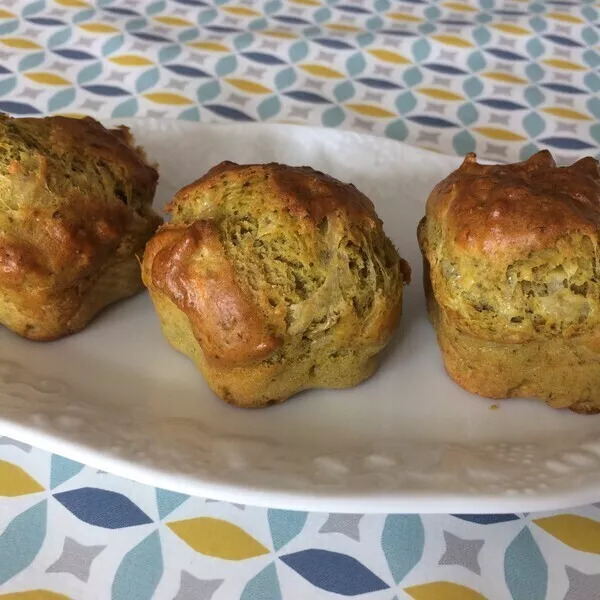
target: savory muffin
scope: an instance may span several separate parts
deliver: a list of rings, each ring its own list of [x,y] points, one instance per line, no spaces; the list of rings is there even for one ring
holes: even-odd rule
[[[426,217],[420,222],[418,235],[425,262],[425,285],[430,315],[435,326],[447,371],[456,382],[467,390],[492,398],[533,397],[544,399],[550,406],[588,413],[600,412],[600,268],[598,243],[600,226],[600,172],[598,162],[589,156],[568,167],[558,168],[548,151],[542,151],[523,163],[489,166],[477,164],[475,154],[469,154],[460,168],[436,186],[427,200]]]
[[[340,388],[354,386],[371,375],[376,368],[378,352],[387,344],[401,316],[402,286],[409,278],[409,269],[387,237],[371,202],[357,189],[307,167],[298,168],[278,164],[239,165],[226,161],[177,193],[168,209],[172,214],[172,222],[163,226],[148,244],[143,259],[143,279],[152,296],[165,335],[174,347],[193,359],[216,394],[228,402],[249,408],[281,402],[302,389],[317,387]]]
[[[91,118],[73,119],[63,117],[33,118],[12,118],[0,114],[0,322],[18,334],[34,340],[51,340],[82,329],[100,310],[109,304],[133,294],[142,288],[138,256],[161,221],[151,208],[158,176],[156,170],[147,164],[143,152],[134,146],[132,137],[126,127],[110,131]]]

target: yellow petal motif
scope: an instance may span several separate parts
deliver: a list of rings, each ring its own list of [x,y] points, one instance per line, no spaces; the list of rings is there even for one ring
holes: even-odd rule
[[[426,584],[409,587],[403,590],[415,600],[486,600],[484,596],[472,589],[462,585],[446,581],[439,581]]]
[[[384,109],[374,105],[362,104],[356,104],[346,104],[347,107],[363,115],[374,117],[379,117],[383,118],[388,117],[392,117],[396,116],[396,114]]]
[[[463,100],[464,96],[444,89],[432,88],[420,88],[416,91],[433,98],[441,100],[452,101]]]
[[[0,595],[0,600],[70,600],[70,598],[64,595],[47,590],[38,589],[36,590],[31,590],[4,594]]]
[[[154,64],[153,62],[145,57],[131,54],[124,54],[126,55],[114,56],[108,59],[115,64],[123,66],[145,66]]]
[[[55,0],[56,3],[66,7],[77,8],[82,8],[89,7],[89,3],[82,1],[84,0]]]
[[[2,38],[0,41],[5,45],[9,47],[21,49],[40,49],[41,47],[40,45],[27,39],[19,38]]]
[[[300,68],[312,75],[320,77],[333,78],[342,78],[346,76],[338,71],[328,67],[322,65],[310,64],[306,64],[304,65],[300,65]]]
[[[245,92],[257,94],[261,94],[270,93],[272,90],[262,84],[247,80],[243,79],[235,78],[226,78],[225,81],[231,85]]]
[[[357,27],[353,26],[335,23],[331,23],[333,24],[328,24],[325,26],[329,28],[336,31],[355,32],[361,31],[361,29]]]
[[[552,19],[559,20],[564,22],[575,23],[585,23],[582,19],[574,15],[564,13],[553,12],[545,14],[545,16]]]
[[[118,28],[104,23],[84,23],[79,25],[80,28],[88,32],[93,33],[112,33],[120,31]]]
[[[396,12],[392,12],[387,14],[388,17],[394,20],[405,22],[422,22],[424,19],[420,17],[407,13]]]
[[[526,138],[511,131],[499,128],[491,127],[477,127],[473,129],[479,133],[489,138],[498,140],[511,141],[521,141],[526,139]]]
[[[534,522],[548,533],[561,541],[565,544],[577,550],[591,553],[600,554],[600,522],[587,518],[570,514],[565,514],[538,519],[534,519]]]
[[[442,4],[444,7],[449,8],[456,11],[469,12],[476,12],[477,9],[466,4],[458,2],[446,2]]]
[[[199,49],[203,50],[221,52],[229,52],[230,48],[223,44],[215,42],[204,42],[199,41],[195,42],[188,43],[188,46]]]
[[[482,76],[492,80],[504,82],[508,83],[521,84],[526,84],[527,80],[512,74],[505,73],[501,72],[487,72],[482,74]]]
[[[193,23],[187,20],[178,17],[166,16],[157,16],[153,18],[159,22],[166,25],[170,26],[183,27],[189,27],[194,25]]]
[[[368,51],[370,54],[381,60],[397,64],[410,64],[410,61],[403,56],[397,53],[387,50],[381,49],[373,49]]]
[[[16,15],[6,10],[2,9],[0,9],[0,18],[4,19],[9,18],[14,18],[17,16]]]
[[[167,523],[168,527],[181,539],[197,552],[207,555],[230,560],[240,560],[266,554],[270,551],[239,527],[223,520],[207,517],[200,517],[186,520]]]
[[[240,6],[226,6],[221,9],[225,12],[238,16],[259,16],[261,13],[255,10],[246,7]]]
[[[48,85],[70,85],[70,82],[64,78],[58,75],[52,73],[38,72],[32,72],[30,73],[25,73],[25,76],[37,83]]]
[[[456,47],[460,47],[464,48],[473,47],[473,44],[468,40],[464,38],[452,35],[438,34],[431,37],[443,44],[452,46]]]
[[[43,491],[44,489],[41,485],[20,467],[7,461],[0,461],[0,496],[7,496],[11,497],[24,495]]]
[[[546,59],[542,61],[545,62],[544,63],[559,69],[569,70],[574,71],[578,71],[585,70],[585,67],[573,62],[567,60],[561,59]]]
[[[152,93],[144,94],[145,98],[151,101],[159,104],[172,105],[184,105],[193,104],[192,100],[189,99],[181,95],[167,92]]]
[[[500,23],[498,24],[492,24],[491,26],[496,29],[505,33],[513,34],[518,35],[527,35],[531,33],[530,30],[526,29],[526,28],[510,24]]]
[[[542,111],[556,116],[570,119],[581,120],[593,120],[589,116],[576,110],[559,107],[547,107],[541,109]]]
[[[290,32],[275,30],[262,30],[257,33],[270,37],[286,39],[296,39],[298,36]]]
[[[322,4],[316,0],[289,0],[293,3],[308,6],[319,6]]]

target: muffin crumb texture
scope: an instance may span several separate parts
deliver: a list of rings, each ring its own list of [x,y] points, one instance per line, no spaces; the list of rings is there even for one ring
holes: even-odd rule
[[[221,164],[177,194],[169,207],[173,221],[163,226],[150,242],[144,255],[143,278],[151,293],[166,337],[176,348],[193,358],[214,391],[224,400],[242,406],[261,406],[276,403],[305,388],[354,386],[374,372],[377,353],[387,344],[400,319],[403,282],[408,282],[409,269],[385,234],[371,202],[354,187],[306,167],[299,168],[276,164],[256,165]]]
[[[429,311],[436,328],[446,368],[455,381],[470,391],[493,398],[528,396],[542,398],[552,406],[587,413],[600,411],[600,270],[598,256],[598,233],[600,225],[600,174],[598,162],[592,158],[585,158],[568,167],[557,168],[548,151],[542,151],[525,162],[511,165],[478,165],[474,155],[468,155],[461,167],[437,185],[428,199],[426,214],[419,227],[418,235],[425,262],[425,283]]]

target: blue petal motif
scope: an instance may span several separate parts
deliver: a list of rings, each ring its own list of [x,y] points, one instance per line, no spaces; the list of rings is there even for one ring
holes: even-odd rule
[[[86,487],[54,494],[54,496],[62,505],[79,519],[90,524],[109,529],[116,529],[151,523],[152,521],[143,511],[128,498],[122,494],[112,491],[96,488]]]
[[[477,524],[486,525],[506,522],[520,519],[516,514],[454,514],[453,516],[459,519]]]
[[[150,600],[162,576],[164,567],[160,539],[158,531],[154,531],[125,555],[118,568],[112,584],[112,600]]]
[[[400,85],[388,80],[368,77],[358,78],[357,81],[367,86],[372,88],[385,90],[397,89],[401,89],[404,87]]]
[[[200,69],[186,65],[180,64],[172,64],[170,65],[165,65],[166,68],[175,73],[181,75],[188,77],[200,78],[209,77],[210,75],[204,71]]]
[[[371,11],[361,7],[348,5],[336,5],[336,9],[344,12],[348,12],[358,14],[371,14]]]
[[[294,538],[302,531],[307,518],[307,513],[305,512],[269,509],[267,514],[274,548],[276,552]]]
[[[495,48],[486,48],[486,51],[491,54],[497,58],[504,60],[512,61],[516,61],[527,60],[525,56],[509,51],[501,49]]]
[[[317,94],[311,92],[307,92],[302,90],[294,90],[290,91],[284,92],[284,95],[296,100],[316,104],[330,104],[331,102],[325,98]]]
[[[408,119],[421,125],[442,128],[458,127],[458,124],[449,121],[441,118],[424,115],[417,115],[413,116],[407,116]]]
[[[117,7],[106,7],[102,10],[115,14],[129,16],[140,16],[138,15],[140,14],[133,10],[125,8]]]
[[[561,93],[576,94],[586,94],[588,91],[576,87],[571,85],[556,83],[541,83],[540,85],[545,88]]]
[[[112,97],[129,95],[128,91],[118,87],[114,86],[106,85],[100,85],[93,85],[83,86],[83,88],[91,93],[103,96]]]
[[[504,571],[506,583],[514,600],[543,600],[546,596],[548,577],[548,570],[546,562],[528,528],[524,527],[514,540],[510,544],[505,552],[504,563]]]
[[[282,597],[275,564],[271,563],[248,582],[241,593],[240,600],[281,600]]]
[[[142,31],[136,31],[131,34],[138,38],[146,41],[162,43],[174,43],[171,39],[161,36]]]
[[[47,511],[46,507],[47,501],[45,500],[30,508],[13,519],[8,525],[0,537],[0,586],[32,563],[39,551],[45,538],[46,532]]]
[[[557,148],[567,150],[581,150],[588,149],[593,147],[591,144],[575,138],[561,137],[549,137],[537,141],[539,142]]]
[[[315,586],[321,589],[331,592],[348,596],[352,596],[389,588],[387,584],[354,558],[345,554],[319,549],[309,549],[280,557],[282,561]]]
[[[254,62],[267,65],[282,65],[287,63],[276,56],[265,53],[259,52],[243,52],[242,56]]]
[[[444,64],[438,63],[429,63],[421,65],[424,67],[435,72],[437,72],[449,75],[466,75],[468,72],[456,67]]]
[[[395,583],[399,583],[413,568],[421,558],[424,546],[424,530],[420,515],[392,515],[387,516],[382,534],[381,545]]]
[[[579,43],[572,39],[557,35],[553,34],[547,34],[542,36],[543,37],[559,45],[570,47],[582,47],[582,44]]]
[[[355,47],[348,43],[337,39],[323,38],[316,38],[312,40],[312,41],[317,43],[325,47],[339,50],[352,49]]]
[[[71,460],[58,455],[53,454],[51,458],[51,464],[50,487],[53,489],[64,482],[71,478],[78,473],[84,468],[83,464]]]
[[[156,488],[156,500],[158,508],[158,513],[161,520],[171,513],[184,502],[189,498],[189,495],[166,490],[160,488]]]
[[[96,57],[90,53],[79,50],[72,49],[68,48],[64,48],[60,49],[53,49],[53,52],[64,58],[74,60],[86,60],[95,59]]]
[[[58,19],[51,18],[37,17],[26,19],[31,23],[42,26],[56,26],[65,25],[65,22]]]
[[[418,35],[415,33],[410,31],[399,29],[381,29],[377,32],[381,34],[400,36],[401,37],[415,37]]]
[[[480,99],[476,102],[495,109],[504,110],[510,110],[510,111],[526,109],[526,106],[512,101],[502,99],[492,98],[486,99]]]
[[[211,105],[205,105],[205,107],[215,114],[219,116],[233,120],[240,121],[254,121],[254,119],[248,115],[238,110],[228,106],[216,104]]]
[[[16,115],[21,115],[40,114],[40,111],[34,107],[28,104],[24,103],[9,101],[0,101],[0,111]]]
[[[206,26],[206,29],[219,33],[239,33],[241,30],[238,28],[228,27],[224,26],[212,25],[210,26]]]
[[[290,16],[284,15],[276,15],[272,17],[272,18],[283,23],[295,25],[310,25],[310,22],[304,19],[297,17]]]

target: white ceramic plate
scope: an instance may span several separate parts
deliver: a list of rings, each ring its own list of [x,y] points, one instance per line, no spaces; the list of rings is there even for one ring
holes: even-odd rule
[[[152,485],[201,496],[274,507],[345,512],[507,512],[541,510],[594,501],[600,499],[600,418],[553,410],[537,401],[510,400],[491,411],[492,401],[465,393],[445,375],[432,328],[426,318],[421,281],[421,261],[415,234],[429,189],[458,165],[459,159],[420,150],[389,140],[340,131],[281,125],[206,125],[154,120],[134,120],[127,122],[152,158],[159,162],[161,179],[155,206],[162,208],[175,191],[220,161],[255,162],[273,161],[312,166],[353,184],[373,199],[386,231],[413,268],[413,283],[406,292],[403,321],[379,371],[366,383],[350,391],[308,391],[279,406],[252,411],[233,408],[214,397],[189,359],[175,352],[162,337],[149,297],[145,293],[109,308],[82,333],[49,344],[24,341],[4,329],[0,331],[0,426],[2,433],[102,469]]]

